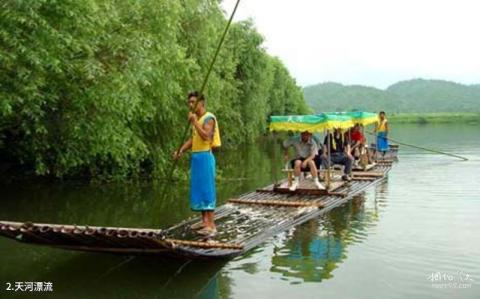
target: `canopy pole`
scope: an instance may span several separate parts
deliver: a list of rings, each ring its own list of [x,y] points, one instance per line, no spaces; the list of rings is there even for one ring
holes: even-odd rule
[[[347,154],[351,155],[352,156],[353,156],[352,145],[353,143],[351,137],[351,132],[353,128],[353,127],[348,129],[348,138],[346,142],[345,141],[344,144],[346,143],[347,147],[346,146],[347,152]],[[354,125],[355,126],[357,123],[354,124]]]
[[[331,181],[331,143],[330,132],[327,128],[327,149],[328,153],[327,158],[328,160],[325,180],[326,182],[326,189],[328,190],[330,189]]]
[[[276,169],[278,160],[277,158],[276,151],[277,150],[276,145],[277,138],[276,137],[276,132],[274,131],[272,132],[273,142],[272,148],[273,152],[273,163],[271,166],[271,170],[273,173],[274,182],[274,186],[277,186],[278,182],[278,178]]]

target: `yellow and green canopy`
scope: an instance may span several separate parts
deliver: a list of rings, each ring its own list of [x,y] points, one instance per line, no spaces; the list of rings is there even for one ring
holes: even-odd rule
[[[305,131],[314,132],[320,132],[326,130],[332,130],[336,128],[343,129],[348,129],[352,127],[356,124],[360,124],[364,126],[378,122],[378,118],[377,114],[368,112],[355,111],[353,112],[338,112],[322,113],[314,115],[303,115],[281,116],[270,116],[270,131],[296,131],[301,132]]]
[[[345,115],[351,117],[354,124],[359,124],[365,126],[379,122],[379,119],[378,114],[369,112],[357,111],[354,111],[350,112],[336,112],[336,114],[340,114]],[[328,113],[331,114],[333,113]]]

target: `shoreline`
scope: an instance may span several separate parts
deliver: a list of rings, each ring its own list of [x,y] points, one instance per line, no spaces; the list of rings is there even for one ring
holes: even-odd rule
[[[425,113],[391,113],[389,115],[387,110],[387,117],[390,122],[396,124],[444,124],[451,123],[474,124],[480,124],[480,112],[476,113],[465,112]]]

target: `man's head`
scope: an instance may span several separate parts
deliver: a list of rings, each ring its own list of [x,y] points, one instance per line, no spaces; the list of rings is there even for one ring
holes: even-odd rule
[[[305,131],[301,133],[301,138],[302,142],[308,142],[310,139],[312,135],[313,134],[307,131]]]
[[[353,132],[357,132],[360,131],[360,124],[357,123],[357,125],[356,123],[352,130]]]
[[[384,111],[380,111],[379,116],[381,120],[385,119],[386,113]]]
[[[191,111],[195,106],[196,101],[197,102],[195,111],[192,112],[197,112],[198,110],[203,108],[205,105],[205,97],[202,95],[197,91],[193,91],[188,94],[188,104]]]

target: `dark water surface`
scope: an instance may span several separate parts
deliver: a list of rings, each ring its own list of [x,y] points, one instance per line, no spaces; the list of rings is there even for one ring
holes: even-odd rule
[[[387,182],[370,189],[350,202],[319,219],[315,219],[266,241],[263,245],[231,261],[180,261],[150,257],[132,257],[74,252],[22,244],[6,239],[0,239],[0,298],[39,298],[43,297],[66,298],[340,298],[480,298],[480,127],[466,125],[401,125],[393,128],[391,136],[407,142],[459,154],[471,159],[465,162],[404,147],[400,149],[399,161],[391,171]],[[38,222],[143,227],[166,227],[193,215],[188,208],[188,181],[181,181],[171,186],[169,194],[161,201],[162,186],[140,183],[100,185],[69,182],[52,185],[29,183],[2,185],[0,196],[0,219]],[[279,173],[272,172],[272,160],[277,160],[278,169],[282,167],[280,154],[267,142],[221,153],[216,163],[223,166],[218,180],[220,202],[272,182]],[[6,291],[7,282],[53,282],[54,293],[31,293]]]

